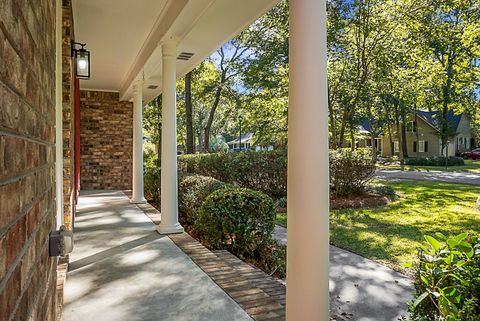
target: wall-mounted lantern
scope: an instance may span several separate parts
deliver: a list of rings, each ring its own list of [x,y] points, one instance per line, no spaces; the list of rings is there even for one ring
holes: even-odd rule
[[[90,52],[84,48],[87,45],[84,43],[79,43],[72,41],[72,56],[75,62],[75,72],[76,76],[80,79],[90,79]],[[80,46],[81,48],[77,50],[76,46]]]

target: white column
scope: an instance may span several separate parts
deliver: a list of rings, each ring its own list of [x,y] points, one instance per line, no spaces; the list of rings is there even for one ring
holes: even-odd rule
[[[169,41],[162,44],[162,66],[163,70],[162,75],[162,82],[163,86],[162,93],[162,145],[161,168],[161,222],[157,229],[160,234],[166,234],[179,233],[183,232],[183,228],[178,221],[178,193],[177,170],[177,142],[176,119],[176,42]]]
[[[56,165],[55,169],[56,189],[56,219],[57,229],[64,224],[63,179],[63,118],[62,85],[62,10],[62,0],[57,0],[56,3],[56,125],[55,123],[56,135],[55,145],[56,153]]]
[[[288,195],[287,300],[286,315],[288,321],[329,321],[329,149],[328,132],[326,22],[326,0],[290,0],[290,55],[288,130]],[[307,137],[315,137],[308,144],[304,143]]]
[[[143,127],[142,123],[143,101],[142,88],[143,90],[143,81],[138,80],[134,83],[133,90],[134,88],[133,106],[134,110],[133,117],[133,161],[132,172],[133,176],[132,183],[132,197],[131,202],[139,204],[146,202],[144,195],[143,165]]]

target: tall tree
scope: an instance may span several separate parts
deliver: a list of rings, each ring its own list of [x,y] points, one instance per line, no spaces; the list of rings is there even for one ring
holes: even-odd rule
[[[193,111],[192,100],[192,90],[191,86],[192,82],[192,72],[188,72],[185,77],[185,104],[186,126],[186,153],[191,154],[195,153],[194,139],[193,124],[192,115]]]
[[[245,44],[234,39],[225,46],[221,47],[217,52],[219,57],[218,67],[220,71],[220,75],[218,80],[212,87],[214,90],[214,96],[205,128],[204,133],[204,148],[207,153],[210,149],[211,130],[216,112],[221,100],[222,93],[230,89],[233,81],[243,70],[243,67],[246,62],[245,57],[249,49]]]
[[[478,72],[478,66],[472,65],[473,61],[480,58],[479,44],[480,40],[480,2],[476,0],[423,0],[424,4],[423,10],[416,13],[411,28],[415,31],[420,44],[428,48],[427,54],[423,59],[423,63],[434,65],[436,72],[431,86],[438,96],[436,109],[441,113],[440,130],[440,135],[443,151],[452,136],[454,132],[449,124],[447,116],[450,109],[458,109],[460,104],[466,105],[466,96],[462,95],[470,85],[473,80],[472,73]],[[465,79],[471,80],[465,83]]]

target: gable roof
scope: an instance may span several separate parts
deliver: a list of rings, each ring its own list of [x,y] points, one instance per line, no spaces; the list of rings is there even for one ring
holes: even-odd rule
[[[416,110],[416,114],[431,126],[437,130],[440,130],[440,124],[442,115],[441,112],[436,111],[430,112],[426,111]],[[453,130],[456,132],[463,114],[456,114],[452,111],[454,110],[449,110],[447,114],[447,122],[451,125]]]
[[[251,140],[253,135],[252,134],[251,132],[246,132],[248,133],[243,134],[241,138],[241,143],[250,143]],[[228,145],[234,144],[238,144],[239,143],[239,139],[237,137],[236,139],[231,141],[227,142]]]

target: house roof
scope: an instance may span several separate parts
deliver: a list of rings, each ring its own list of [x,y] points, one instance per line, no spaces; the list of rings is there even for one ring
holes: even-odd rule
[[[367,119],[365,119],[358,127],[358,132],[361,134],[369,134],[371,131],[371,125],[369,120]]]
[[[248,132],[243,135],[242,135],[241,139],[241,143],[248,143],[250,142],[253,135],[249,132]],[[239,139],[237,137],[237,139],[227,142],[228,145],[234,144],[238,144],[239,143]]]
[[[436,111],[432,112],[418,110],[417,109],[416,114],[430,125],[435,128],[435,129],[440,130],[441,112]],[[452,111],[454,110],[449,110],[447,114],[447,121],[452,127],[456,132],[463,114],[456,114]]]
[[[430,112],[428,111],[416,110],[416,115],[422,119],[428,124],[438,131],[440,130],[441,112],[436,111]],[[447,122],[451,125],[453,130],[457,131],[460,122],[463,115],[463,113],[455,114],[453,110],[449,110],[447,114]],[[369,120],[365,119],[361,124],[357,126],[359,134],[369,134],[371,131],[371,125]]]

